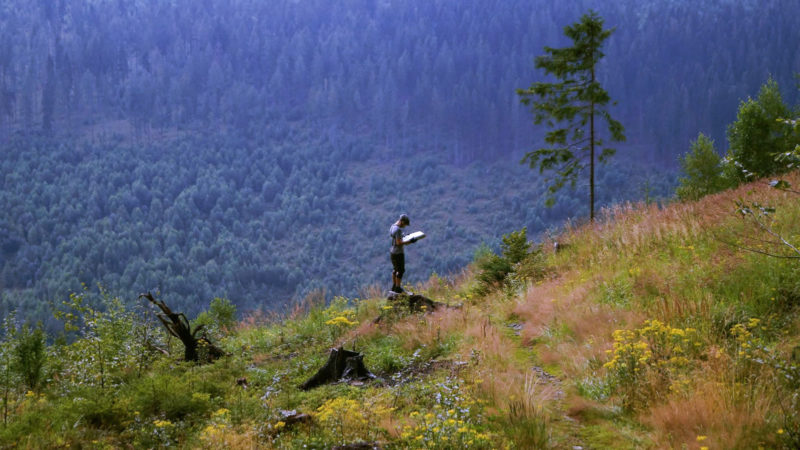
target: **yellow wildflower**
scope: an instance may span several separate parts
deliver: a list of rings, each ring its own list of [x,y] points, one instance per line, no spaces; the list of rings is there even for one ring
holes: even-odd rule
[[[359,322],[351,321],[347,318],[343,316],[338,316],[334,318],[325,322],[326,325],[333,325],[337,326],[339,325],[352,326],[357,324]]]

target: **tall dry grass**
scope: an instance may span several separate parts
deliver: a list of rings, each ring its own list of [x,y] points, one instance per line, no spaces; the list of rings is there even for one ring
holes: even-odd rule
[[[710,448],[748,448],[771,447],[776,444],[775,436],[765,435],[763,431],[767,425],[776,403],[776,393],[765,380],[753,384],[747,388],[728,382],[701,381],[691,393],[673,396],[665,403],[651,407],[640,416],[640,421],[653,429],[657,441],[674,448],[699,448],[703,446]],[[743,394],[742,389],[750,390]]]
[[[576,375],[587,369],[588,362],[605,358],[605,351],[611,348],[611,336],[614,330],[626,324],[638,324],[644,320],[643,314],[632,310],[620,310],[607,305],[598,304],[590,294],[596,280],[571,282],[567,280],[579,276],[575,272],[528,288],[524,297],[520,297],[511,306],[510,315],[520,318],[524,325],[520,334],[523,345],[533,345],[542,338],[547,338],[536,349],[540,363],[546,366],[551,365],[558,365],[567,377]]]
[[[556,240],[568,243],[573,249],[557,260],[568,266],[568,261],[592,262],[618,258],[621,254],[632,255],[647,254],[649,250],[673,241],[690,241],[712,230],[716,230],[727,221],[733,222],[737,218],[735,212],[737,200],[755,201],[779,207],[797,201],[798,195],[769,187],[768,180],[759,180],[734,189],[707,196],[695,202],[671,203],[665,206],[627,203],[601,209],[600,218],[593,223],[587,223],[577,226],[568,225],[565,230]],[[781,177],[795,186],[800,186],[800,170]]]
[[[504,307],[506,316],[522,322],[521,344],[534,347],[540,363],[560,368],[565,379],[579,379],[589,373],[596,375],[597,366],[589,363],[608,359],[605,351],[612,347],[611,336],[615,329],[635,327],[650,317],[672,324],[689,319],[709,322],[718,299],[708,288],[718,274],[732,273],[747,256],[740,250],[723,242],[719,235],[752,233],[753,227],[736,214],[736,200],[758,202],[786,210],[778,224],[784,232],[797,234],[799,196],[773,189],[763,180],[707,197],[695,202],[664,205],[624,204],[605,209],[597,222],[567,227],[554,241],[568,244],[563,251],[549,254],[550,262],[559,276],[528,288],[526,292]],[[695,374],[700,381],[690,394],[670,394],[665,401],[643,412],[638,419],[653,429],[655,441],[666,447],[754,448],[772,441],[761,435],[776,407],[776,393],[764,379],[743,396],[741,386],[726,378],[730,362],[713,358]],[[646,305],[640,303],[629,309],[597,303],[596,289],[602,282],[631,269],[632,289],[635,298],[651,296]],[[800,171],[784,176],[794,187],[800,186]],[[586,399],[568,396],[567,401],[579,410]],[[668,260],[677,249],[688,249],[681,258]],[[693,244],[704,241],[703,252],[694,252]],[[651,255],[663,252],[665,260],[654,260]],[[493,395],[509,395],[497,386]],[[696,279],[689,273],[695,270],[703,275]],[[708,353],[720,354],[719,348]],[[520,377],[518,373],[508,378]]]
[[[392,324],[390,333],[400,338],[403,347],[408,350],[426,346],[433,346],[440,342],[448,336],[465,329],[468,322],[475,320],[475,314],[474,309],[467,307],[460,309],[453,309],[445,308],[423,315],[412,315]]]

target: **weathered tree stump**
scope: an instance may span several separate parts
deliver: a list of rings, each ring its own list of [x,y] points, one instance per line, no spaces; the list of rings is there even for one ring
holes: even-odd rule
[[[365,366],[363,362],[363,355],[357,352],[349,351],[339,347],[331,350],[328,360],[323,367],[318,370],[316,374],[301,385],[299,389],[308,390],[327,383],[335,382],[341,380],[364,380],[376,378]]]
[[[402,293],[393,293],[393,292],[388,295],[387,299],[395,303],[404,302],[412,312],[425,311],[434,311],[440,307],[446,306],[445,304],[434,301],[424,296],[417,294],[410,295]]]
[[[225,355],[225,352],[214,345],[205,334],[197,338],[197,334],[205,327],[201,324],[192,331],[188,320],[183,313],[174,313],[163,301],[155,299],[150,292],[144,294],[140,294],[139,298],[144,298],[160,308],[163,314],[156,314],[156,316],[161,322],[170,334],[181,340],[185,347],[184,360],[196,362],[200,361],[205,362],[209,362]]]

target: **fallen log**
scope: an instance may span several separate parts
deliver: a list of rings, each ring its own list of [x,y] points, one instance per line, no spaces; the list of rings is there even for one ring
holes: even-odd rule
[[[342,380],[359,381],[376,378],[365,366],[363,362],[363,354],[353,351],[349,351],[340,347],[331,349],[328,360],[323,367],[319,369],[315,375],[299,386],[300,390],[309,390],[321,385]]]
[[[225,355],[225,352],[212,343],[208,337],[204,334],[198,338],[197,335],[205,326],[201,325],[192,330],[189,322],[183,313],[175,313],[161,300],[156,300],[150,292],[139,295],[139,298],[145,298],[158,307],[162,312],[161,314],[157,313],[156,316],[171,335],[181,340],[185,348],[184,355],[184,361],[201,362],[210,362],[220,357]]]

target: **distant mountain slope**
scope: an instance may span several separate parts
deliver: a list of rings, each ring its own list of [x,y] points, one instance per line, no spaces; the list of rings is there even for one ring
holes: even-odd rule
[[[788,90],[800,68],[798,3],[791,0],[748,1],[626,0],[613,2],[525,0],[403,1],[353,0],[333,5],[326,0],[207,0],[146,1],[130,2],[67,0],[42,1],[7,0],[0,15],[0,132],[37,129],[64,133],[95,129],[87,126],[124,118],[139,135],[152,138],[155,131],[175,128],[232,128],[253,137],[267,124],[284,119],[321,119],[328,126],[369,132],[394,147],[432,149],[459,163],[517,153],[535,144],[529,116],[519,104],[514,91],[542,77],[533,69],[533,58],[543,53],[543,47],[564,45],[562,29],[593,7],[615,29],[598,75],[618,105],[616,114],[627,128],[633,158],[671,164],[700,130],[721,143],[739,100],[753,94],[770,74]]]
[[[97,144],[28,140],[17,142],[0,162],[0,206],[5,212],[0,222],[0,267],[4,312],[19,308],[20,316],[51,321],[47,301],[59,302],[82,284],[101,283],[113,293],[126,296],[157,288],[177,306],[193,314],[215,295],[229,298],[243,309],[277,309],[317,288],[330,295],[356,295],[363,285],[388,281],[388,228],[402,211],[412,215],[412,229],[423,229],[430,238],[409,250],[407,282],[425,280],[433,271],[443,275],[461,271],[481,243],[497,246],[496,230],[507,233],[520,223],[528,224],[533,236],[586,209],[586,202],[565,192],[557,209],[542,209],[541,182],[515,160],[460,168],[443,163],[436,155],[395,160],[393,150],[375,145],[368,140],[342,136],[336,141],[309,138],[304,127],[295,127],[294,131],[250,148],[235,136],[192,136],[155,144]],[[605,169],[599,179],[602,205],[641,195],[647,182],[653,192],[667,195],[672,185],[651,173],[637,173],[621,166]]]

